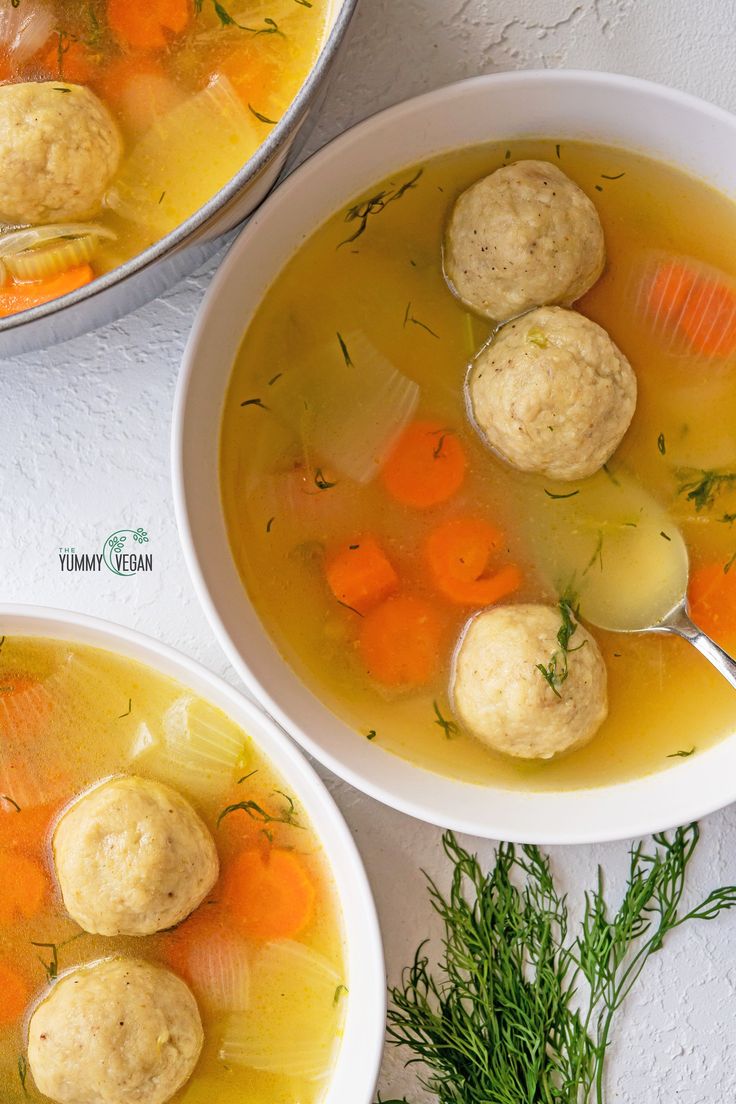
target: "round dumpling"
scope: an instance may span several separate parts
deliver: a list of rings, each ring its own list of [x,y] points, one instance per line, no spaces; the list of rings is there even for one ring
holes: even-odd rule
[[[529,160],[505,166],[470,186],[457,200],[447,226],[444,248],[445,275],[454,293],[473,310],[497,321],[505,321],[536,305],[572,303],[594,284],[605,266],[605,247],[602,227],[594,203],[556,166],[548,162]]]
[[[57,1104],[166,1104],[192,1075],[203,1045],[203,1029],[196,1001],[185,983],[167,970],[144,961],[117,957],[82,967],[63,975],[33,1012],[28,1028],[28,1062],[38,1090]]]
[[[104,103],[88,87],[52,81],[0,85],[0,221],[12,224],[37,224],[76,220],[93,216],[99,211],[105,191],[120,162],[122,145],[119,129]]]
[[[133,776],[116,777],[84,793],[61,816],[52,838],[53,856],[64,904],[70,916],[86,931],[107,936],[151,934],[170,927],[185,919],[202,901],[216,881],[220,869],[212,834],[189,803],[180,794],[158,782]]]
[[[580,623],[571,638],[568,652],[563,654],[557,636],[562,623],[559,608],[545,605],[522,604],[490,607],[471,620],[464,631],[455,659],[452,692],[455,712],[467,730],[484,744],[497,751],[516,757],[547,759],[581,746],[591,739],[607,716],[607,676],[605,664],[595,639]],[[540,666],[557,674],[551,686]]]
[[[599,470],[617,448],[629,426],[636,406],[637,380],[629,361],[600,326],[575,311],[543,306],[502,327],[491,342],[481,350],[473,364],[468,383],[470,404],[475,422],[486,442],[513,466],[521,470],[540,473],[559,480],[583,479]]]

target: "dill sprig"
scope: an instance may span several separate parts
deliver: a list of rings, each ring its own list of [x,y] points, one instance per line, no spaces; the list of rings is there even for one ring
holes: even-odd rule
[[[685,494],[686,500],[693,503],[697,511],[710,507],[720,493],[736,484],[736,472],[727,472],[710,469],[681,469],[677,473],[680,484],[678,488],[678,494]]]
[[[283,798],[286,804],[283,810],[277,814],[270,813],[254,800],[246,800],[228,805],[219,814],[216,822],[218,829],[224,818],[238,811],[244,812],[253,820],[261,824],[281,823],[298,829],[303,827],[298,820],[294,800],[282,791],[276,790],[272,792]]]
[[[557,697],[561,698],[560,688],[565,682],[569,676],[569,666],[568,657],[570,653],[578,650],[584,646],[585,640],[575,647],[571,647],[571,641],[578,627],[578,612],[573,596],[569,593],[562,596],[558,603],[561,619],[561,624],[557,634],[558,650],[557,648],[546,665],[539,663],[534,665]],[[589,567],[595,562],[595,557]]]
[[[438,1104],[603,1104],[606,1063],[615,1018],[652,955],[661,949],[667,934],[691,920],[710,920],[736,905],[736,886],[714,890],[692,909],[682,909],[686,870],[699,840],[698,825],[694,824],[657,836],[650,851],[640,843],[632,847],[626,888],[617,909],[607,902],[600,869],[596,886],[585,895],[583,920],[576,935],[571,931],[567,900],[556,888],[548,859],[536,846],[499,845],[492,870],[484,874],[476,857],[462,848],[452,833],[444,835],[444,848],[455,869],[447,897],[428,878],[431,903],[445,927],[439,966],[433,969],[423,943],[399,985],[390,989],[389,1042],[409,1050],[408,1064],[422,1063],[421,1085],[437,1097]]]
[[[415,175],[394,189],[385,189],[373,196],[350,207],[345,216],[345,223],[351,223],[357,221],[359,225],[353,234],[340,243],[337,248],[355,241],[365,233],[370,217],[377,215],[392,203],[400,199],[411,189],[415,188],[424,170],[420,168]]]

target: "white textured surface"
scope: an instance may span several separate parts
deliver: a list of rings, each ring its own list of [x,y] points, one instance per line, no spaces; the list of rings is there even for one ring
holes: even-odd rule
[[[178,546],[169,487],[168,448],[171,404],[178,363],[191,320],[209,280],[210,268],[122,322],[51,351],[0,363],[0,601],[39,603],[78,609],[127,624],[158,636],[235,681],[194,599]],[[363,0],[310,149],[373,110],[451,80],[498,69],[551,66],[609,69],[670,83],[736,110],[735,54],[736,0]],[[736,970],[730,949],[736,916],[676,935],[650,968],[636,996],[628,1004],[612,1057],[608,1101],[625,1104],[726,1102],[736,1099]],[[443,878],[439,831],[382,808],[336,780],[328,779],[365,857],[381,913],[391,978],[409,961],[418,940],[433,929],[420,868]],[[95,552],[113,529],[142,526],[150,532],[155,573],[125,580],[111,574],[62,576],[56,556],[60,545]],[[736,880],[736,812],[729,810],[709,818],[691,880],[692,891]],[[625,845],[599,847],[554,850],[555,869],[573,895],[590,882],[596,860],[623,874]],[[406,1093],[412,1104],[424,1099],[395,1053],[388,1054],[381,1086],[386,1098]]]

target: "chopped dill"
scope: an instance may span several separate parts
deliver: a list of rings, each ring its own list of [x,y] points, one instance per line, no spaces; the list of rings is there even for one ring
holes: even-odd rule
[[[558,142],[555,146],[555,150],[557,159],[559,160],[561,156],[561,146]]]
[[[271,125],[276,125],[278,122],[278,120],[271,119],[258,111],[248,102],[248,108],[251,113],[260,121],[266,124]]]
[[[668,755],[667,758],[687,758],[693,755],[697,747],[694,746],[688,750],[679,750],[675,752]]]
[[[0,650],[1,652],[4,645],[6,640],[6,636],[2,635],[1,637],[0,635]]]
[[[664,433],[659,433],[657,440],[657,446],[658,450],[661,455],[665,455],[666,451],[666,446],[665,437]]]
[[[403,327],[406,328],[407,324],[411,323],[423,329],[436,339],[440,339],[439,334],[434,331],[425,323],[415,317],[411,313],[411,301],[407,305],[403,321]]]
[[[664,539],[668,541],[670,543],[672,539],[665,531],[661,530],[659,535]]]
[[[123,719],[128,716],[132,713],[132,700],[130,697],[128,700],[128,708],[126,712],[120,715],[117,719]]]
[[[258,407],[266,411],[270,408],[258,397],[245,400],[240,403],[241,408],[250,407]]]
[[[603,571],[603,547],[604,535],[603,530],[599,530],[595,549],[590,560],[582,574],[586,574],[598,562],[601,571]]]
[[[283,372],[279,372],[268,380],[268,386],[272,386],[283,376]]]
[[[295,3],[306,8],[312,8],[313,6],[311,0],[294,0]]]
[[[736,472],[726,472],[710,469],[681,469],[676,474],[681,481],[678,490],[678,494],[684,494],[687,501],[692,502],[697,512],[712,506],[717,496],[724,490],[736,484]]]
[[[365,233],[370,218],[380,213],[392,203],[400,199],[411,189],[415,188],[424,171],[421,167],[413,177],[394,189],[386,189],[369,198],[354,205],[348,209],[344,219],[346,223],[358,222],[358,228],[353,234],[338,244],[338,249],[357,240]]]
[[[266,525],[266,530],[265,530],[267,534],[271,532],[273,524],[275,520],[275,516],[271,516],[268,521]]]
[[[316,469],[314,481],[318,489],[322,491],[330,489],[337,485],[337,481],[330,481],[324,476],[323,469],[320,467]]]
[[[165,189],[160,195],[158,202],[158,205],[161,205],[165,197],[166,193]]]
[[[619,180],[627,174],[623,171],[618,174],[612,175],[602,173],[600,178],[611,181]]]
[[[736,560],[736,552],[734,552],[727,562],[724,564],[723,571],[726,575],[731,569],[733,565]]]
[[[439,437],[438,442],[433,451],[433,458],[438,459],[442,456],[442,452],[447,435],[447,431],[441,433]]]
[[[620,482],[611,470],[608,464],[603,464],[602,469],[611,481],[615,486],[619,486]]]
[[[339,330],[336,334],[343,358],[347,367],[354,367],[354,363],[352,360],[346,343]]]
[[[571,647],[571,641],[578,627],[577,621],[578,613],[574,606],[574,600],[571,595],[565,594],[558,602],[561,619],[561,624],[557,634],[558,649],[554,652],[547,664],[538,663],[534,667],[542,676],[550,688],[557,697],[561,698],[560,688],[568,678],[569,674],[568,655],[584,646],[585,640],[575,647]]]
[[[532,326],[528,331],[526,335],[526,341],[542,349],[547,348],[549,343],[543,330],[537,326]]]
[[[27,1082],[28,1068],[27,1058],[22,1054],[18,1056],[17,1067],[18,1075],[22,1090],[24,1095],[28,1096]]]
[[[4,801],[11,805],[15,812],[20,813],[22,810],[20,805],[10,796],[6,794],[2,793],[0,796],[0,801]]]
[[[447,739],[451,739],[459,735],[460,731],[459,727],[457,723],[444,717],[436,700],[432,702],[436,720],[435,718],[434,724],[440,727],[443,731]]]
[[[511,149],[506,149],[505,153],[504,158],[505,161],[509,161],[511,157]]]
[[[370,729],[366,734],[366,738],[370,741],[376,739],[377,735],[377,731],[374,729]]]
[[[75,935],[64,941],[58,944],[50,942],[42,942],[31,940],[30,942],[32,946],[42,950],[50,951],[48,963],[41,955],[37,956],[47,975],[48,981],[53,981],[58,977],[59,963],[59,951],[71,943],[86,935],[86,932],[80,931]]]
[[[236,784],[239,785],[248,780],[258,773],[258,769],[256,768],[238,779]]]
[[[346,609],[357,616],[363,618],[364,615],[356,608],[341,600],[340,599],[336,599],[338,605]]]
[[[736,522],[736,513],[725,513],[722,517],[718,519],[721,523],[732,525],[735,520]]]
[[[264,18],[264,28],[253,28],[242,24],[232,16],[229,10],[218,0],[211,0],[215,12],[222,26],[232,26],[256,36],[266,34],[277,34],[285,37],[273,18]],[[194,0],[195,14],[201,13],[204,0]]]
[[[549,498],[557,500],[558,499],[568,499],[577,495],[580,493],[579,488],[571,492],[562,494],[554,493],[545,488],[544,487],[544,492]]]
[[[246,813],[250,818],[263,825],[274,823],[279,823],[298,828],[302,827],[296,818],[294,801],[280,791],[273,791],[287,800],[287,805],[280,815],[272,815],[254,800],[248,800],[231,804],[225,807],[218,815],[216,823],[218,829],[225,817],[239,811]]]
[[[336,988],[333,999],[333,1006],[336,1007],[339,1003],[342,996],[346,996],[349,994],[349,990],[345,984],[339,984]]]

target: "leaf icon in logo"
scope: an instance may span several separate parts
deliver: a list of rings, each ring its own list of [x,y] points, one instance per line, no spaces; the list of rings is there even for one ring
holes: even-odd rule
[[[133,540],[141,544],[148,543],[149,539],[147,532],[140,526],[133,534]]]
[[[116,534],[111,537],[108,542],[109,546],[113,552],[121,552],[124,548],[126,537],[123,535]]]

